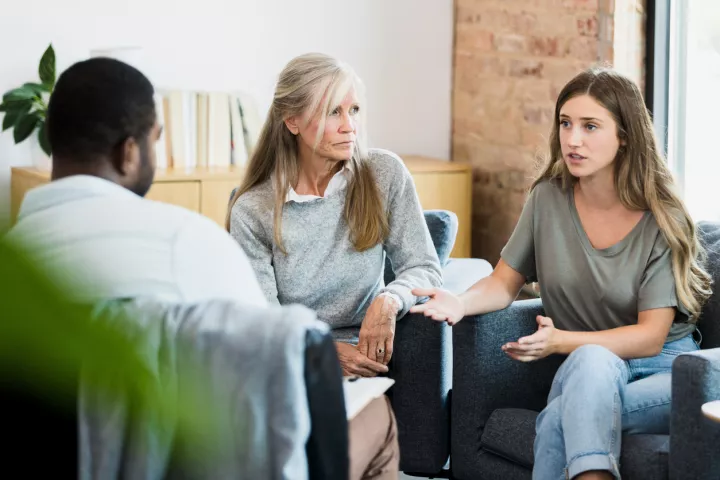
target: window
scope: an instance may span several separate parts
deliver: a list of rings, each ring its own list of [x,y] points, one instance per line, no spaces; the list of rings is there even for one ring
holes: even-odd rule
[[[720,140],[720,85],[720,0],[674,0],[669,2],[669,48],[667,84],[667,146],[668,162],[675,175],[687,206],[694,220],[720,221],[720,151],[718,147]]]

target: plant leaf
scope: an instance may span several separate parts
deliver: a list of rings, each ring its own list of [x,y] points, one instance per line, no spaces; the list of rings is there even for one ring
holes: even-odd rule
[[[36,96],[35,91],[29,88],[24,87],[20,87],[7,92],[3,96],[3,102],[14,102],[19,101],[30,100]]]
[[[56,77],[56,62],[55,53],[51,43],[44,53],[39,64],[39,75],[41,82],[51,88],[54,86]]]
[[[38,116],[33,112],[32,112],[20,117],[15,124],[15,127],[13,133],[14,140],[16,144],[20,143],[30,136],[33,132],[39,121]]]
[[[23,85],[23,88],[33,90],[38,96],[42,96],[43,93],[50,93],[52,88],[48,85],[29,82]]]
[[[16,125],[20,118],[26,115],[30,110],[32,106],[32,102],[27,101],[25,102],[17,102],[9,104],[9,107],[5,114],[5,116],[3,120],[2,131],[4,131]]]
[[[40,127],[38,131],[38,140],[41,147],[44,152],[49,156],[51,155],[51,149],[48,137],[46,131],[46,122],[42,121],[44,122],[40,122]]]

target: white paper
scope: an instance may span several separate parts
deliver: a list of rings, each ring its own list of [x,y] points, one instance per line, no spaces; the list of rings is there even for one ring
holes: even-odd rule
[[[354,417],[373,400],[381,396],[395,383],[393,379],[382,377],[365,378],[361,377],[345,377],[343,383],[347,419],[350,420]]]

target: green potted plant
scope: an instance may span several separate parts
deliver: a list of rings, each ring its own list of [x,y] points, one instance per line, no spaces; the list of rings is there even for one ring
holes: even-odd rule
[[[7,92],[3,96],[0,105],[0,112],[5,112],[2,124],[2,132],[12,128],[15,145],[27,139],[37,130],[37,142],[48,158],[51,154],[51,149],[45,133],[45,123],[47,111],[48,100],[56,82],[56,60],[54,50],[51,43],[42,55],[38,69],[40,83],[29,82]]]

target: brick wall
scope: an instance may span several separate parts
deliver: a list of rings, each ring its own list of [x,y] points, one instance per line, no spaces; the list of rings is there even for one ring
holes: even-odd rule
[[[563,85],[579,71],[599,61],[613,62],[613,52],[615,0],[455,0],[456,21],[454,63],[452,160],[473,164],[473,254],[495,264],[517,221],[540,154],[545,152],[556,98]]]

